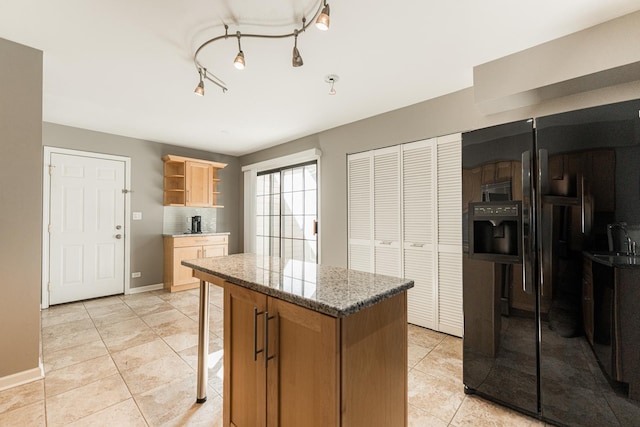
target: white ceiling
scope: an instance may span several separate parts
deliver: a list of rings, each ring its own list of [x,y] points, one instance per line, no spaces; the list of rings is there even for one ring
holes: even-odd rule
[[[231,66],[238,47],[234,37],[211,44],[199,55],[202,64],[228,84],[229,91],[224,94],[211,83],[206,84],[206,97],[197,97],[192,93],[199,79],[192,55],[202,42],[224,33],[223,23],[229,23],[229,32],[290,33],[303,16],[317,9],[317,0],[107,0],[0,0],[0,36],[44,51],[44,121],[233,155],[240,155],[449,93],[472,85],[472,67],[640,9],[639,0],[540,0],[536,1],[492,0],[423,1],[331,0],[331,29],[324,33],[311,26],[297,40],[305,66],[298,68],[291,67],[292,40],[242,39],[248,68],[241,72]],[[329,85],[323,81],[328,74],[339,74],[335,97],[328,95]]]

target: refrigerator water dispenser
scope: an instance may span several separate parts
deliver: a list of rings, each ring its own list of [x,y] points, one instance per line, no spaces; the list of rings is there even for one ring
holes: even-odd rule
[[[482,202],[470,203],[469,228],[469,256],[476,259],[501,263],[522,263],[521,248],[522,244],[521,227],[521,201],[495,201],[493,202]]]

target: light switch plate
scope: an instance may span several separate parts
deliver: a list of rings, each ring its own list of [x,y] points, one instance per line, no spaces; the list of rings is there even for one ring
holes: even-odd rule
[[[142,220],[142,212],[133,212],[132,215],[132,219],[135,220]]]

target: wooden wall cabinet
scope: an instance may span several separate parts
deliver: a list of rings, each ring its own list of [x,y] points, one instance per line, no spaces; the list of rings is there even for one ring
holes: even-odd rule
[[[168,155],[163,157],[164,165],[164,206],[214,207],[223,207],[218,204],[218,185],[220,181],[217,171],[227,166],[223,163]]]
[[[214,235],[210,236],[206,235],[199,236],[195,235],[187,235],[183,237],[164,236],[164,266],[163,270],[164,280],[164,288],[172,292],[197,288],[200,281],[192,276],[193,270],[180,264],[184,260],[228,255],[228,235]]]
[[[306,427],[387,425],[407,426],[407,370],[406,292],[345,318],[336,318],[235,285],[225,281],[224,392],[224,426],[245,427]]]

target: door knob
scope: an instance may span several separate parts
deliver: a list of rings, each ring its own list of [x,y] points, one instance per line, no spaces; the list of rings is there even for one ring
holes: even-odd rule
[[[122,235],[120,234],[116,234],[115,237],[117,239],[121,239],[122,237]]]
[[[119,230],[123,227],[120,225],[116,225],[115,229],[116,228],[118,230]]]

